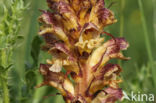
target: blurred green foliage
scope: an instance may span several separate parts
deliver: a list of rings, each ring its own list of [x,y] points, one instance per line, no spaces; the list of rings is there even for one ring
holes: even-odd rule
[[[8,5],[6,4],[3,5],[3,13],[0,23],[0,81],[1,93],[0,102],[6,103],[10,103],[10,95],[9,97],[10,90],[9,86],[11,86],[11,82],[10,84],[9,81],[8,81],[10,77],[9,72],[10,74],[10,69],[14,68],[13,65],[14,64],[12,59],[14,51],[21,43],[19,42],[22,38],[23,40],[23,36],[19,35],[19,31],[21,28],[21,22],[23,15],[22,15],[24,11],[25,10],[27,9],[27,5],[24,5],[24,4],[23,0],[11,0]]]
[[[156,86],[153,82],[156,81],[156,76],[152,75],[155,74],[152,69],[156,69],[156,54],[155,56],[156,48],[156,28],[153,26],[156,25],[156,17],[154,17],[156,13],[156,8],[155,6],[156,0],[142,0],[144,12],[144,17],[146,21],[146,25],[148,32],[149,44],[151,47],[153,61],[150,60],[147,52],[148,52],[146,44],[147,40],[144,35],[145,31],[142,25],[141,14],[138,3],[138,0],[105,0],[107,8],[111,2],[117,2],[109,8],[114,11],[115,15],[118,20],[117,23],[105,28],[105,31],[109,32],[117,37],[121,36],[125,37],[130,44],[130,46],[128,50],[124,52],[125,55],[131,57],[131,60],[127,61],[120,61],[123,68],[122,79],[123,77],[123,82],[121,86],[125,92],[129,95],[131,91],[145,93],[149,93],[156,94]],[[9,75],[9,88],[11,103],[64,103],[62,97],[58,95],[56,96],[50,96],[52,94],[56,94],[58,91],[51,87],[34,88],[36,85],[41,83],[42,79],[38,71],[39,63],[45,63],[47,58],[52,58],[48,54],[40,50],[40,47],[43,42],[42,38],[37,36],[38,29],[39,25],[37,19],[41,14],[39,10],[40,9],[46,10],[47,8],[46,0],[24,0],[25,4],[30,3],[29,8],[22,16],[23,19],[20,26],[20,30],[19,34],[23,36],[23,40],[18,42],[18,44],[22,44],[16,48],[13,53],[13,60],[14,68],[10,70]],[[3,10],[5,4],[8,9],[10,6],[10,0],[0,0],[0,24],[4,16]],[[123,103],[130,103],[132,102],[124,99]],[[0,47],[5,45],[1,42]],[[1,94],[0,96],[0,103],[2,103],[1,99]],[[0,95],[2,92],[2,90],[0,90]],[[18,16],[17,19],[21,19]],[[0,31],[3,29],[0,27]]]

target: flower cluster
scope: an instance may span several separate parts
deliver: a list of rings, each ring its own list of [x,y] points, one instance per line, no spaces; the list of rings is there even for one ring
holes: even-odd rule
[[[117,59],[128,60],[129,58],[122,56],[124,55],[120,52],[127,49],[129,45],[124,38],[114,38],[112,35],[112,39],[106,40],[100,36],[104,33],[110,35],[109,33],[104,32],[104,27],[114,23],[117,21],[114,17],[113,12],[105,7],[104,0],[47,0],[48,5],[51,10],[49,11],[42,11],[43,14],[39,17],[39,21],[41,24],[39,34],[44,37],[46,44],[44,47],[52,56],[52,60],[47,60],[47,64],[40,64],[40,73],[43,75],[44,79],[43,83],[40,85],[49,85],[58,89],[64,98],[67,103],[113,103],[118,100],[122,98],[123,95],[121,90],[118,85],[122,80],[119,77],[120,73],[122,70],[120,66],[116,64],[111,64],[109,61],[112,59]],[[61,72],[63,68],[67,72]]]

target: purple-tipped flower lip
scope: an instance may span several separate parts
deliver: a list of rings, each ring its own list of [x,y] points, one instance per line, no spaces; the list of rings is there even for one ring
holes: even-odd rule
[[[55,48],[56,48],[64,53],[69,56],[69,60],[73,61],[77,61],[76,60],[73,54],[67,47],[67,46],[62,43],[55,43]]]
[[[120,46],[120,50],[125,50],[129,47],[129,43],[124,39],[126,38],[117,38],[116,41],[118,44],[119,46],[120,44],[119,48]]]
[[[120,38],[115,38],[115,40],[113,39],[109,40],[107,46],[117,45],[118,46],[120,50],[125,50],[129,47],[129,43],[125,40],[126,39],[122,37]]]
[[[117,100],[119,100],[117,99],[121,100],[123,96],[122,89],[118,88],[118,89],[111,88],[107,88],[106,90],[105,88],[105,92],[109,95],[111,96],[109,97],[105,100],[106,101],[101,103],[108,103],[109,102],[113,103]]]
[[[102,72],[104,75],[107,71],[108,72],[112,70],[117,67],[119,69],[115,72],[118,73],[122,72],[121,71],[121,69],[120,66],[118,64],[106,64],[102,69],[101,73]]]

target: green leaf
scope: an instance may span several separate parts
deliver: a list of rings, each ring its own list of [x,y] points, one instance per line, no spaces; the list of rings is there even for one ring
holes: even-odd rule
[[[14,65],[12,64],[8,65],[5,69],[5,71],[8,71],[10,69],[12,69],[10,68]]]
[[[6,67],[6,68],[2,66],[0,66],[0,72],[2,72],[2,73],[7,71],[11,68],[13,64],[11,64]]]
[[[5,68],[2,66],[0,66],[0,71],[1,73],[4,72]]]

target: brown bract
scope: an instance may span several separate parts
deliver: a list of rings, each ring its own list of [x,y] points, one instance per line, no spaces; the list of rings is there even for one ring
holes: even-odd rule
[[[105,7],[104,0],[47,0],[48,5],[51,11],[42,11],[41,10],[42,14],[39,18],[39,22],[41,23],[39,34],[44,37],[46,44],[44,47],[46,51],[52,55],[52,60],[47,59],[47,64],[40,64],[40,72],[43,76],[44,80],[42,84],[37,87],[48,85],[57,88],[63,96],[66,103],[113,103],[118,100],[122,100],[121,99],[123,95],[121,90],[118,85],[122,81],[119,77],[120,73],[122,70],[120,66],[109,62],[112,59],[117,59],[128,60],[129,58],[122,56],[124,55],[120,52],[127,49],[129,45],[124,38],[113,38],[107,41],[100,36],[104,31],[104,27],[114,23],[117,21],[114,17],[113,12]],[[66,69],[66,73],[62,72],[62,68]]]

